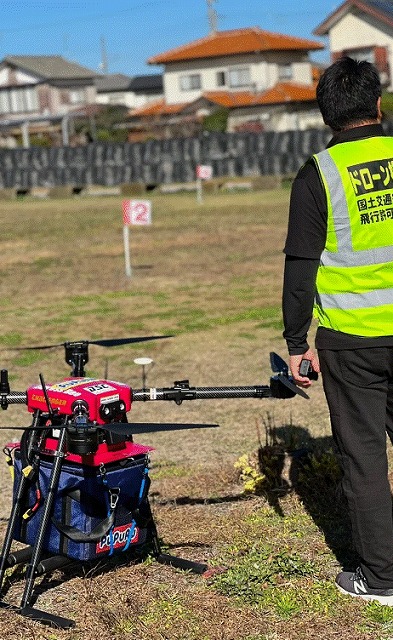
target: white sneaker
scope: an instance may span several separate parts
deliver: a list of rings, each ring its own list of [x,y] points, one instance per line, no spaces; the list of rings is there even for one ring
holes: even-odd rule
[[[388,606],[393,606],[393,588],[384,589],[384,588],[370,588],[359,566],[354,573],[350,572],[342,572],[337,575],[335,583],[340,592],[344,594],[370,601],[373,600],[378,601],[380,604]]]

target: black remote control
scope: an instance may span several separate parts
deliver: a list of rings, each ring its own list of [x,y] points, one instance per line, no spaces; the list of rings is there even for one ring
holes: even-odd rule
[[[311,380],[317,380],[318,378],[318,373],[313,370],[311,363],[311,361],[306,359],[303,359],[300,364],[299,371],[300,375],[306,377],[307,377]]]

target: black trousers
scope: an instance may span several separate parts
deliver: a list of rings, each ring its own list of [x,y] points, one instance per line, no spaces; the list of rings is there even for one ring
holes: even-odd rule
[[[393,588],[393,530],[392,497],[388,479],[387,446],[386,433],[393,443],[393,347],[374,347],[351,350],[318,350],[324,389],[329,408],[333,435],[338,451],[343,474],[343,490],[347,499],[352,529],[354,546],[360,558],[360,565],[371,588]]]

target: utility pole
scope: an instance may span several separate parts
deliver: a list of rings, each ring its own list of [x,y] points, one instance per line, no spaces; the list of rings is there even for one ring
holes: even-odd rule
[[[207,1],[208,9],[208,19],[210,27],[210,33],[213,34],[217,32],[218,15],[216,10],[213,5],[217,0],[205,0]]]
[[[104,74],[108,74],[108,61],[106,47],[106,41],[104,36],[101,36],[100,43],[101,41],[101,61],[100,68]]]

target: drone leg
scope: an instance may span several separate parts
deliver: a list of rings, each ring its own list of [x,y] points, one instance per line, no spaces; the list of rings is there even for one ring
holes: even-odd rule
[[[36,571],[42,554],[44,539],[51,515],[52,509],[58,486],[64,453],[66,433],[66,429],[61,429],[57,449],[55,453],[51,475],[48,488],[48,493],[44,504],[42,516],[36,539],[34,546],[30,563],[27,568],[25,588],[21,603],[21,613],[29,605],[36,575]]]
[[[15,527],[17,521],[21,510],[21,504],[29,481],[22,475],[21,475],[14,504],[11,513],[8,524],[3,546],[0,564],[0,593],[2,588],[6,569],[10,566],[8,559],[13,539]]]
[[[24,499],[25,493],[29,485],[29,480],[21,473],[17,490],[14,504],[11,511],[3,546],[0,564],[0,593],[3,586],[3,582],[6,569],[16,563],[14,562],[9,563],[9,555],[13,539],[15,527],[20,514],[22,503]],[[34,426],[33,424],[29,447],[28,456],[30,455],[33,441],[34,442],[35,437]],[[39,417],[39,412],[35,417],[35,424],[37,424]]]
[[[203,574],[208,569],[208,565],[188,560],[168,554],[162,553],[157,531],[152,515],[151,516],[150,532],[154,556],[157,562],[161,564],[165,564],[184,570],[199,574]]]

